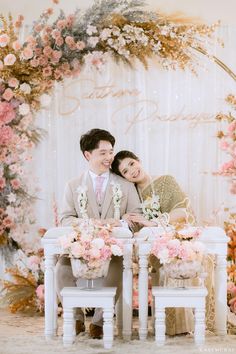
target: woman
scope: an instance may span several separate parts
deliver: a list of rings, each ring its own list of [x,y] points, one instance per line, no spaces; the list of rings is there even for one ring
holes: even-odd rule
[[[169,213],[169,222],[173,224],[177,222],[186,222],[193,224],[195,221],[193,214],[189,205],[189,200],[179,186],[173,177],[169,175],[166,175],[158,177],[152,177],[144,170],[138,157],[134,153],[124,150],[117,153],[112,164],[112,168],[113,172],[123,177],[129,181],[135,183],[141,200],[142,202],[153,196],[154,194],[159,197],[160,209],[160,213]],[[133,214],[129,214],[127,219],[133,222],[138,222],[145,226],[156,226],[156,222],[148,220],[142,216]]]
[[[138,157],[134,153],[124,150],[117,153],[112,164],[112,171],[128,180],[136,185],[142,203],[149,200],[154,196],[159,196],[159,212],[164,213],[168,213],[169,217],[169,223],[174,224],[182,223],[195,224],[195,219],[190,206],[189,200],[185,194],[172,176],[166,175],[155,177],[151,177],[144,169]],[[193,312],[189,309],[179,308],[170,308],[166,310],[166,330],[167,334],[172,335],[193,331]],[[144,226],[156,226],[159,219],[149,220],[143,215],[131,214],[127,214],[126,217],[127,222],[132,223],[138,223]],[[207,302],[207,314],[211,315],[211,319],[210,324],[207,318],[208,329],[212,329],[213,323],[212,319],[213,303],[212,299],[213,295],[212,290],[212,284],[211,277],[208,278],[208,291],[210,295]],[[150,263],[157,275],[152,282],[153,285],[160,285],[159,278],[159,272],[160,264],[156,258],[152,256]]]

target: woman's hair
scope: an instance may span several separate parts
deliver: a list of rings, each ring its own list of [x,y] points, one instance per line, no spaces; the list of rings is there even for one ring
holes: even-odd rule
[[[122,176],[119,170],[120,163],[126,158],[130,158],[135,160],[138,161],[139,161],[139,159],[133,152],[125,150],[121,150],[123,151],[119,151],[115,156],[111,166],[112,171],[116,174],[120,176]]]

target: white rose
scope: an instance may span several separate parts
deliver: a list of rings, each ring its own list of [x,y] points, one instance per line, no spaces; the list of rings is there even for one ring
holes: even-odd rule
[[[29,84],[25,83],[24,83],[20,85],[20,90],[24,92],[26,94],[30,94],[31,90],[31,88]]]
[[[112,254],[115,256],[122,256],[123,253],[121,248],[117,245],[112,245],[111,248]]]
[[[22,115],[27,115],[30,111],[30,106],[28,104],[24,103],[20,105],[19,108],[19,113]]]
[[[42,96],[40,98],[40,103],[42,107],[48,107],[51,103],[51,96],[47,94],[42,94]]]

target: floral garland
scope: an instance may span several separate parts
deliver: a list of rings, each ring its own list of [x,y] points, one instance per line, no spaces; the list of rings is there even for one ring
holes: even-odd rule
[[[231,113],[227,114],[218,114],[216,117],[217,120],[222,121],[227,121],[228,124],[226,133],[221,130],[218,133],[218,138],[221,138],[220,148],[226,152],[230,156],[230,160],[224,163],[217,174],[223,176],[229,177],[231,186],[230,191],[232,194],[236,194],[236,118]],[[226,101],[236,110],[236,97],[231,94],[226,97]]]
[[[121,219],[120,218],[120,207],[121,199],[123,194],[119,183],[118,183],[113,182],[115,181],[111,182],[112,188],[112,196],[114,207],[114,218],[117,220]],[[79,207],[79,209],[83,219],[88,219],[87,210],[88,197],[87,196],[87,187],[81,186],[80,185],[77,189],[78,195],[77,199]]]
[[[144,3],[138,0],[126,1],[101,0],[97,2],[82,15],[78,9],[74,14],[67,16],[61,11],[59,17],[50,25],[50,18],[53,13],[53,8],[47,9],[34,24],[32,32],[22,44],[19,40],[19,32],[24,18],[20,15],[15,24],[10,15],[8,22],[2,15],[0,19],[3,25],[0,31],[0,69],[1,73],[0,94],[0,139],[1,155],[0,178],[0,216],[2,224],[0,232],[0,245],[10,244],[13,240],[16,247],[23,247],[23,236],[28,234],[28,225],[32,223],[34,219],[32,213],[32,197],[35,193],[29,189],[24,169],[25,162],[30,159],[30,151],[39,140],[41,132],[34,127],[34,116],[37,111],[50,103],[50,96],[55,82],[60,82],[65,78],[79,75],[82,69],[86,66],[100,70],[110,56],[116,61],[121,61],[131,66],[137,58],[147,68],[148,59],[155,56],[164,68],[189,68],[194,71],[194,61],[193,48],[205,50],[203,45],[213,32],[216,26],[197,25],[174,22],[160,15],[143,10]]]

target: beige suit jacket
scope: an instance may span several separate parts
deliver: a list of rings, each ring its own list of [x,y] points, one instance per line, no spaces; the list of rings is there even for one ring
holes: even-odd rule
[[[120,212],[121,218],[125,213],[132,212],[141,213],[140,202],[138,194],[134,185],[126,180],[117,175],[110,172],[110,174],[106,189],[102,207],[101,215],[100,216],[93,187],[91,177],[87,171],[78,178],[72,180],[68,182],[65,189],[63,205],[61,216],[61,223],[63,226],[67,226],[75,224],[78,224],[78,220],[82,218],[79,208],[78,201],[78,195],[77,188],[85,184],[87,188],[87,196],[88,200],[87,209],[87,213],[89,218],[104,219],[110,218],[114,218],[114,207],[112,199],[113,195],[111,182],[119,183],[121,187],[122,192],[122,196],[120,208]]]

